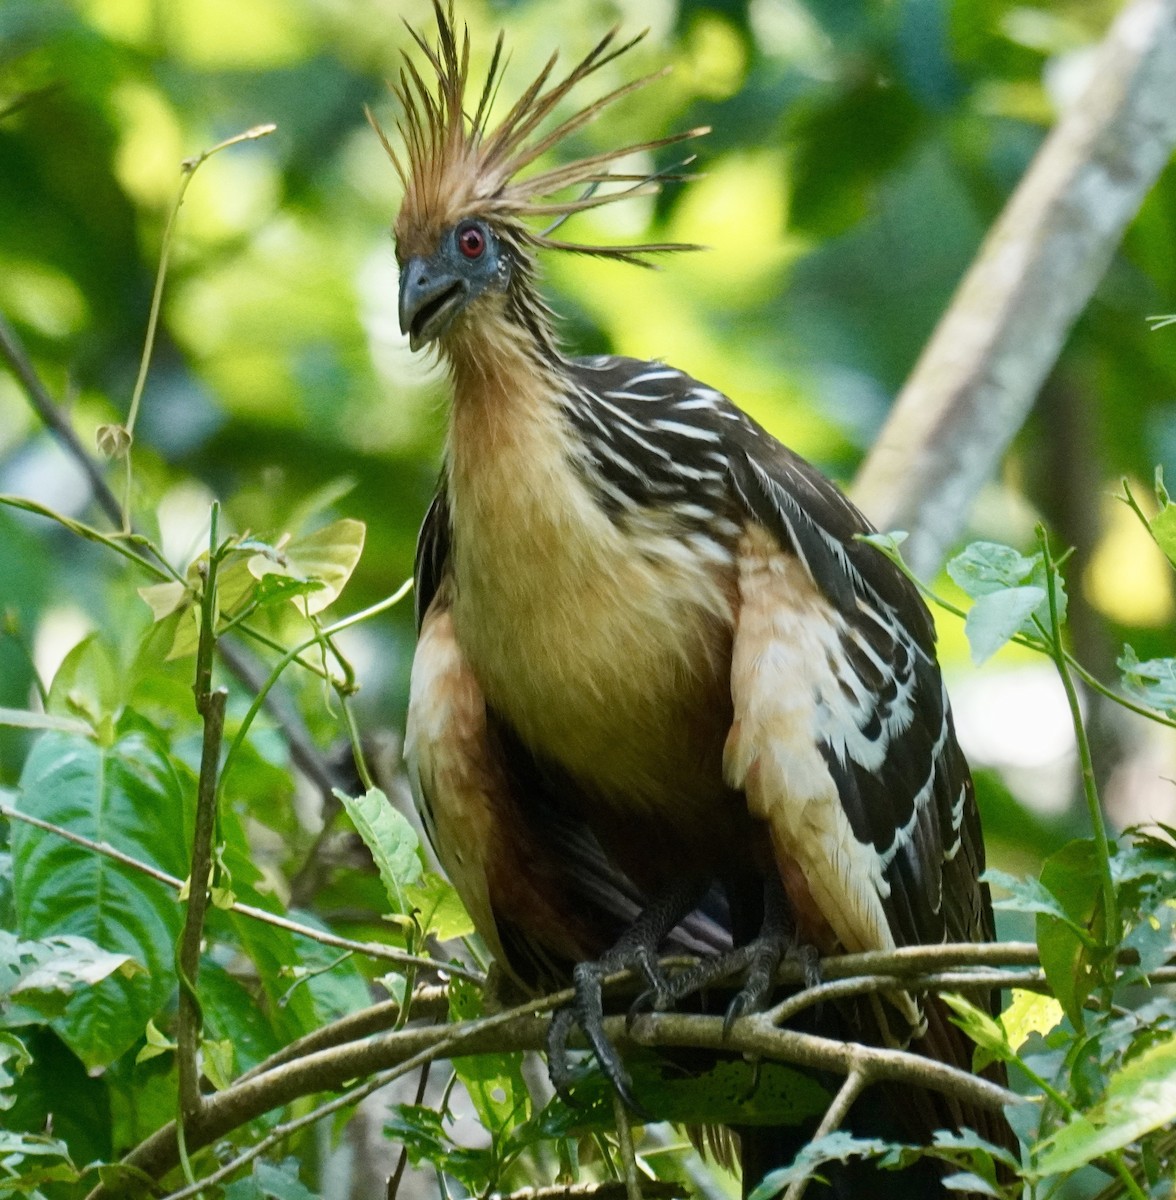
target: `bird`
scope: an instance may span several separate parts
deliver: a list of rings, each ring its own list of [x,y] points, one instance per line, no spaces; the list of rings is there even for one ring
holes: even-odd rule
[[[511,980],[533,992],[574,984],[577,997],[549,1043],[553,1081],[566,1086],[568,1028],[579,1023],[612,1082],[634,1106],[623,1061],[602,1034],[600,980],[610,969],[633,968],[647,979],[659,1003],[680,1001],[735,964],[745,971],[727,1020],[766,1004],[782,959],[995,938],[974,786],[956,735],[935,648],[934,622],[915,585],[869,538],[873,528],[829,479],[761,427],[722,392],[659,360],[568,353],[540,286],[539,254],[580,254],[636,265],[689,247],[674,242],[610,245],[568,239],[561,227],[581,212],[659,188],[682,173],[622,168],[708,131],[696,130],[552,161],[588,123],[662,74],[635,76],[575,109],[568,96],[636,45],[613,28],[563,74],[555,54],[510,104],[498,103],[507,61],[500,33],[480,82],[471,77],[469,28],[459,28],[451,0],[433,0],[436,38],[415,28],[394,91],[399,144],[368,114],[404,190],[392,229],[399,272],[399,323],[412,349],[438,352],[452,388],[440,481],[419,533],[414,570],[417,629],[406,729],[406,763],[425,829],[491,956]],[[913,1049],[970,1070],[971,1048],[938,999],[895,990],[851,1010],[826,1008],[816,1027]],[[922,1133],[969,1124],[1006,1143],[1004,1118],[919,1093],[890,1105]],[[769,1131],[741,1130],[745,1193],[796,1147]],[[699,965],[668,978],[657,964],[664,950],[688,949]],[[902,1180],[895,1196],[945,1195],[939,1175]]]

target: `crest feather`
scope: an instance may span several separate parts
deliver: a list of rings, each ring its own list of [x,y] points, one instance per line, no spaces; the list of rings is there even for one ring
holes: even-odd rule
[[[575,87],[639,43],[645,33],[619,43],[614,27],[565,75],[553,80],[559,55],[555,53],[492,130],[488,123],[505,67],[503,34],[499,34],[472,118],[467,112],[470,48],[468,27],[458,35],[452,0],[433,0],[438,35],[435,46],[413,27],[408,29],[428,68],[406,56],[398,80],[391,86],[402,110],[398,126],[404,150],[398,153],[369,110],[368,116],[404,187],[405,197],[394,228],[398,244],[405,254],[431,253],[439,234],[466,216],[477,216],[508,224],[519,241],[540,247],[641,262],[646,254],[696,248],[679,242],[608,247],[554,239],[549,235],[571,215],[628,197],[656,192],[665,181],[690,178],[678,172],[637,175],[610,171],[609,165],[633,153],[659,149],[709,132],[700,128],[583,157],[519,179],[519,175],[549,151],[584,127],[608,106],[666,74],[664,69],[622,84],[542,133],[541,126]],[[524,222],[537,217],[557,219],[543,232],[532,231]],[[584,189],[574,198],[560,199],[556,194],[574,188]],[[626,184],[618,190],[598,191],[607,184]]]

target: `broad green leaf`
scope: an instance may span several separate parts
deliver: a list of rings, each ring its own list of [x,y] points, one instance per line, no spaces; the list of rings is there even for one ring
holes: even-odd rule
[[[456,891],[449,882],[435,872],[425,872],[419,884],[404,887],[404,894],[410,909],[418,910],[421,929],[427,935],[431,934],[443,942],[467,936],[474,931],[474,926]]]
[[[408,819],[391,805],[383,791],[375,788],[358,797],[352,798],[338,788],[333,793],[342,803],[377,865],[393,913],[404,914],[411,910],[404,890],[405,886],[419,883],[423,870],[419,855],[419,840]]]
[[[313,615],[325,609],[338,597],[358,562],[363,549],[366,527],[359,520],[344,518],[312,533],[294,538],[270,553],[254,555],[249,561],[249,569],[258,580],[273,573],[284,574],[297,581],[315,581],[319,586],[305,596],[303,603],[307,612]]]
[[[762,1181],[749,1195],[748,1200],[774,1200],[789,1186],[807,1179],[818,1173],[821,1165],[827,1162],[848,1162],[855,1158],[876,1159],[888,1153],[892,1148],[892,1144],[877,1138],[858,1138],[848,1132],[838,1130],[805,1145],[790,1166],[769,1172]]]
[[[1117,662],[1125,690],[1153,708],[1171,715],[1176,715],[1176,658],[1171,657],[1140,661],[1131,645],[1124,645],[1123,651]]]
[[[0,1111],[12,1108],[16,1101],[16,1096],[11,1093],[18,1078],[33,1061],[24,1043],[14,1034],[7,1032],[0,1032]]]
[[[1034,586],[1021,586],[993,592],[982,596],[974,602],[965,619],[965,631],[969,642],[973,664],[981,665],[1020,632],[1024,631],[1030,617],[1047,600],[1044,589]]]
[[[1032,636],[1040,636],[1032,617],[1036,618],[1047,631],[1051,625],[1046,591],[1047,583],[1043,555],[1039,552],[1031,556],[1024,556],[1011,547],[989,542],[977,542],[969,544],[962,553],[949,561],[946,568],[949,575],[974,602],[1001,592],[1028,587],[1039,588],[1043,594],[1034,611],[1026,615],[1019,628],[1013,631]],[[1059,621],[1064,621],[1067,609],[1067,595],[1061,574],[1056,572],[1054,582]],[[1021,604],[1028,598],[1022,597]]]
[[[305,1187],[299,1178],[297,1159],[288,1159],[279,1164],[260,1159],[254,1163],[252,1175],[231,1184],[224,1190],[225,1200],[317,1200],[317,1195]]]
[[[227,1042],[232,1045],[234,1070],[241,1072],[251,1069],[277,1051],[282,1043],[274,1031],[268,1010],[271,1006],[266,995],[258,996],[256,986],[247,988],[220,963],[206,956],[201,965],[199,990],[204,1018],[204,1034],[211,1042]],[[255,920],[253,926],[261,926]]]
[[[530,1095],[522,1074],[523,1055],[519,1053],[487,1053],[455,1059],[452,1066],[466,1089],[484,1127],[496,1136],[506,1132],[527,1120],[530,1114]],[[454,1021],[474,1020],[484,1015],[481,991],[466,980],[455,979],[450,982],[449,995],[450,1014]]]
[[[201,1057],[203,1073],[217,1091],[222,1091],[229,1087],[233,1080],[235,1055],[233,1042],[228,1039],[214,1040],[204,1039],[201,1043]]]
[[[86,938],[64,935],[37,941],[20,941],[12,934],[0,930],[0,1023],[12,1026],[52,1019],[63,1012],[72,994],[98,983],[117,972],[128,977],[143,969],[127,955],[107,952]]]
[[[1079,1116],[1038,1146],[1034,1169],[1035,1176],[1058,1174],[1074,1170],[1109,1152],[1123,1148],[1154,1130],[1170,1126],[1176,1121],[1176,1038],[1169,1038],[1146,1050],[1109,1078],[1105,1102],[1088,1114]]]
[[[1034,576],[1042,562],[1040,554],[1025,556],[1007,545],[979,541],[970,544],[958,555],[949,560],[946,569],[950,577],[972,600],[1009,588],[1015,588],[1034,581]]]
[[[1081,929],[1072,920],[1059,900],[1038,880],[1030,877],[1020,878],[1009,875],[997,869],[990,869],[982,877],[987,882],[1010,892],[1010,896],[993,900],[993,907],[999,910],[1050,915],[1061,921],[1069,923],[1076,929]]]
[[[18,728],[57,731],[92,736],[92,729],[89,724],[72,717],[57,715],[50,713],[0,707],[0,725]]]
[[[1036,931],[1042,966],[1054,993],[1074,1027],[1081,1031],[1084,1027],[1083,1004],[1100,980],[1111,958],[1111,952],[1101,946],[1107,927],[1107,915],[1103,910],[1100,861],[1093,841],[1084,839],[1070,842],[1046,861],[1041,872],[1041,883],[1060,903],[1067,918],[1061,919],[1042,912],[1037,916]]]
[[[173,959],[183,914],[173,892],[155,880],[53,834],[17,823],[12,838],[15,892],[20,932],[27,940],[67,934],[86,938],[111,953],[128,955],[147,969],[129,978],[117,973],[75,995],[53,1027],[91,1070],[108,1064],[135,1043],[175,986]],[[182,878],[187,871],[185,793],[173,766],[145,730],[129,729],[108,748],[69,734],[43,734],[29,755],[21,779],[19,808]]]
[[[154,622],[158,622],[187,607],[195,601],[196,596],[187,585],[176,581],[169,581],[137,588],[138,594],[151,608]]]
[[[1060,1023],[1063,1017],[1062,1007],[1054,997],[1020,989],[1012,989],[1010,1004],[1001,1015],[1000,1023],[1004,1030],[1009,1044],[1015,1050],[1019,1050],[1032,1033],[1047,1034]]]
[[[100,635],[95,633],[83,639],[68,653],[58,669],[51,684],[46,708],[49,713],[67,717],[81,717],[108,743],[112,737],[113,725],[119,714],[123,701],[119,670],[107,645]]]

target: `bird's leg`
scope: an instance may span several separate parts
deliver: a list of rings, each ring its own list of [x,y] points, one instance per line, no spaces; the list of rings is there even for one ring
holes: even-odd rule
[[[671,930],[698,905],[706,889],[696,881],[675,883],[646,907],[611,949],[595,962],[580,962],[573,970],[574,998],[570,1005],[554,1013],[547,1038],[549,1074],[555,1091],[567,1101],[575,1076],[568,1061],[568,1037],[577,1025],[583,1032],[603,1072],[626,1105],[641,1116],[647,1115],[632,1096],[631,1081],[618,1052],[605,1034],[602,983],[607,976],[623,970],[636,970],[647,982],[651,993],[661,1004],[670,993],[671,984],[658,964],[659,949]]]
[[[801,964],[806,985],[812,986],[819,982],[819,964],[815,948],[800,942],[782,883],[775,872],[770,872],[764,881],[764,915],[760,930],[754,939],[729,951],[703,960],[676,975],[661,991],[652,993],[653,1007],[667,1007],[717,981],[742,973],[744,978],[743,986],[728,1006],[724,1021],[725,1034],[738,1017],[763,1008],[770,995],[778,968],[782,962],[791,959]]]

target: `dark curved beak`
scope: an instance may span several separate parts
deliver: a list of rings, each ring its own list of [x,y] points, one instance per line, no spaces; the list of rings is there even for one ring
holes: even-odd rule
[[[400,278],[399,303],[399,316],[401,331],[408,335],[411,349],[416,350],[440,336],[465,304],[469,290],[467,282],[435,260],[417,256],[410,259],[403,267]]]

